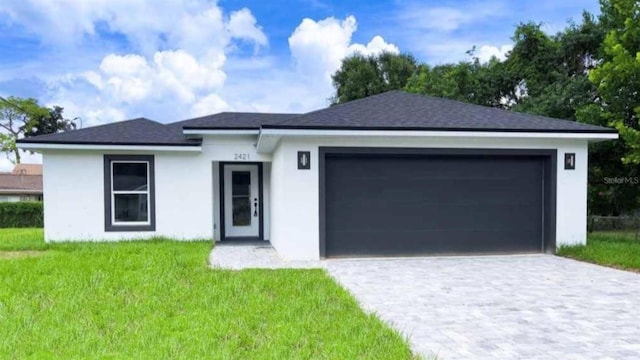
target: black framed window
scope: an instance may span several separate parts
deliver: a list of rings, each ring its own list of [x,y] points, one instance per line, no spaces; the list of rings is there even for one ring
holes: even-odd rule
[[[104,170],[105,184],[104,188],[105,202],[105,231],[155,231],[155,195],[154,172],[154,155],[104,155]]]

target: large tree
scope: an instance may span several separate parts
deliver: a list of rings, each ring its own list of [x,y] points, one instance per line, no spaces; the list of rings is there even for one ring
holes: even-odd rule
[[[425,65],[421,65],[417,73],[408,80],[404,90],[409,92],[452,99],[482,105],[494,107],[507,107],[502,100],[506,97],[505,89],[514,88],[504,84],[506,80],[503,75],[502,64],[495,58],[484,64],[476,58],[471,62],[460,62],[456,64],[445,64],[432,67]]]
[[[417,60],[409,54],[398,54],[383,52],[377,55],[364,56],[358,53],[344,59],[340,68],[332,77],[333,85],[336,91],[331,100],[332,104],[342,103],[392,90],[403,89],[407,81],[417,70]]]
[[[599,111],[592,109],[592,113],[598,115],[607,122],[617,128],[629,149],[623,158],[626,163],[640,165],[640,4],[635,0],[601,0],[601,12],[600,21],[608,30],[604,43],[604,54],[601,64],[590,73],[589,78],[597,86],[601,99],[596,105]]]
[[[21,162],[21,155],[19,150],[16,145],[16,140],[22,137],[34,136],[70,130],[76,127],[74,120],[65,119],[63,116],[63,108],[56,106],[52,108],[43,107],[38,104],[37,100],[30,98],[11,97],[5,98],[0,97],[0,151],[7,153],[7,157],[13,162],[17,164]]]

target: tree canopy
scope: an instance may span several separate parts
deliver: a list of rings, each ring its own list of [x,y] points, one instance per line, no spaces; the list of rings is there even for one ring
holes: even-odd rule
[[[58,106],[50,108],[39,105],[37,100],[30,98],[21,98],[11,96],[7,98],[0,97],[0,135],[0,151],[5,152],[10,160],[17,164],[21,162],[21,157],[20,152],[16,145],[16,140],[22,137],[27,137],[67,131],[76,128],[75,121],[63,118],[63,108]]]
[[[602,62],[589,75],[590,80],[597,86],[601,101],[597,103],[599,114],[606,122],[616,127],[629,147],[629,151],[624,155],[623,162],[640,165],[640,3],[634,0],[609,0],[601,1],[602,9],[601,22],[609,28],[604,41]]]
[[[412,55],[404,54],[396,54],[384,52],[378,55],[365,56],[358,53],[344,59],[340,68],[332,77],[333,84],[336,90],[335,94],[331,100],[332,104],[342,103],[392,90],[402,89],[417,69],[417,61]]]

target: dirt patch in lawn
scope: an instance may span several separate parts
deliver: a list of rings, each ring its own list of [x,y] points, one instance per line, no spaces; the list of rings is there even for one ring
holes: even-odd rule
[[[0,251],[0,260],[11,259],[16,259],[28,257],[32,257],[39,256],[43,255],[46,251],[40,251],[26,250],[24,251]]]

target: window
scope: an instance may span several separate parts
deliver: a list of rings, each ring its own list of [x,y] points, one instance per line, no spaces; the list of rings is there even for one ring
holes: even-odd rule
[[[154,157],[147,155],[132,156],[126,155],[105,155],[105,231],[155,231]]]

